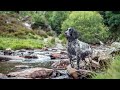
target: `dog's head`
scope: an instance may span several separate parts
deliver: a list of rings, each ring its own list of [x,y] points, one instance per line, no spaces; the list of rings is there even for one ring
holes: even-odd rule
[[[68,28],[66,32],[65,30],[65,35],[67,39],[72,40],[74,40],[78,38],[78,32],[73,28]]]

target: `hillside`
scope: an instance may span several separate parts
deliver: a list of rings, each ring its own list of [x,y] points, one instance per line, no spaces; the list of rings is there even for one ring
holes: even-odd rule
[[[43,29],[38,29],[34,30],[36,29],[33,30],[31,27],[31,24],[27,23],[27,19],[26,22],[22,19],[24,18],[20,18],[20,15],[16,14],[0,14],[0,36],[8,37],[12,37],[23,38],[23,39],[28,38],[36,39],[42,37],[48,38],[46,37],[50,36],[47,34],[48,32],[45,31],[45,29],[41,30]],[[51,32],[53,31],[51,30],[49,30],[49,34]]]

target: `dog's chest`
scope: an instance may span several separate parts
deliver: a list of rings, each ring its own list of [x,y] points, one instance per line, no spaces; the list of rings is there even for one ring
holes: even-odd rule
[[[68,47],[67,48],[68,52],[72,55],[76,55],[77,47],[78,49],[79,45],[75,43],[68,43]]]

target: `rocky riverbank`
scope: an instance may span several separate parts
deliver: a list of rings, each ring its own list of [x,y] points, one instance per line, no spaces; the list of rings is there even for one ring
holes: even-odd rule
[[[119,42],[115,42],[108,46],[104,45],[98,46],[93,47],[93,51],[92,58],[86,58],[85,61],[81,61],[80,64],[80,70],[77,70],[73,68],[71,68],[69,60],[67,55],[66,48],[65,48],[60,44],[59,43],[53,48],[34,49],[29,50],[25,49],[17,50],[12,50],[9,48],[5,50],[0,50],[0,79],[87,79],[91,77],[93,71],[96,72],[106,67],[107,63],[114,59],[114,55],[119,54],[120,50],[120,44]],[[7,71],[2,72],[2,68],[3,68]],[[76,66],[76,61],[74,62],[75,66]],[[9,68],[9,70],[8,71],[5,69]],[[12,67],[12,68],[9,66],[10,64]],[[5,65],[7,66],[4,66]]]

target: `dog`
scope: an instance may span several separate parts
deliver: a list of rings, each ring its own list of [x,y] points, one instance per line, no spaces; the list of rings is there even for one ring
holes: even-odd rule
[[[86,43],[79,40],[78,39],[79,35],[77,31],[76,29],[75,31],[75,29],[71,27],[69,28],[65,31],[65,35],[67,39],[67,48],[68,56],[70,60],[71,67],[74,68],[73,61],[76,60],[77,60],[77,68],[78,70],[80,66],[79,65],[80,60],[85,60],[86,57],[89,56],[87,57],[91,56],[92,52],[92,49],[90,45]]]

